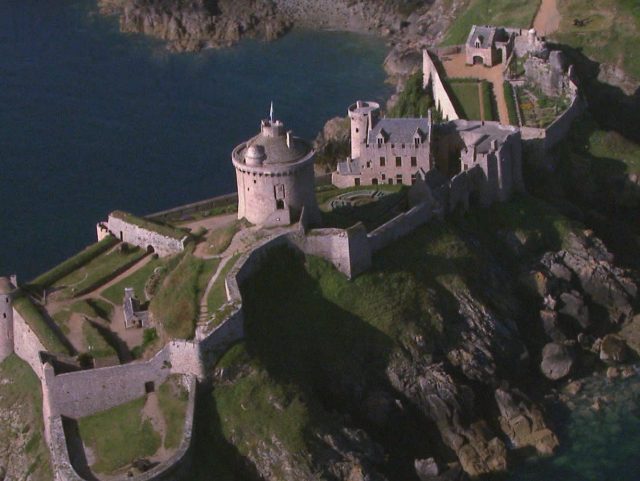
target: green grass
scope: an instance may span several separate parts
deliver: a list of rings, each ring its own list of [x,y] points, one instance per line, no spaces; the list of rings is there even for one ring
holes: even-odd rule
[[[562,17],[559,31],[552,35],[553,39],[580,49],[589,57],[599,62],[611,63],[620,66],[633,78],[640,81],[640,54],[637,47],[640,37],[640,3],[635,0],[599,0],[595,2],[588,0],[566,0],[558,3],[558,7]],[[573,20],[577,18],[587,20],[587,24],[583,27],[573,26]]]
[[[129,247],[122,251],[118,248],[98,256],[85,265],[59,280],[54,285],[62,289],[61,297],[68,298],[80,295],[93,290],[104,284],[118,274],[137,262],[146,255],[146,252],[138,248]]]
[[[62,330],[66,336],[69,332],[68,323],[72,314],[75,313],[81,314],[89,318],[94,319],[100,318],[109,321],[113,311],[113,306],[107,302],[100,299],[87,299],[77,301],[70,305],[63,308],[54,314],[52,317],[55,322]]]
[[[20,465],[24,463],[23,473],[30,472],[19,479],[29,479],[33,481],[48,481],[53,479],[48,448],[44,439],[44,428],[42,414],[42,392],[40,382],[29,366],[15,355],[11,355],[0,364],[0,377],[3,381],[0,398],[0,411],[6,413],[11,412],[15,413],[10,422],[0,424],[0,453],[11,453],[10,462]],[[19,442],[24,442],[24,452],[17,452]]]
[[[143,303],[145,299],[144,294],[145,285],[156,268],[163,266],[165,262],[159,258],[153,259],[125,279],[109,287],[101,292],[101,296],[107,299],[116,305],[120,305],[123,301],[125,287],[133,287],[136,295]]]
[[[228,301],[227,300],[225,281],[226,277],[231,269],[234,267],[241,254],[236,254],[227,262],[220,272],[218,277],[214,283],[207,299],[208,308],[210,315]]]
[[[230,245],[235,234],[240,231],[244,224],[243,220],[236,220],[230,224],[213,231],[206,237],[205,242],[207,247],[206,250],[206,255],[215,255],[220,254],[226,250]]]
[[[469,81],[465,79],[460,80],[456,79],[449,79],[449,85],[462,110],[462,115],[469,120],[481,120],[480,102],[482,101],[485,115],[485,120],[494,120],[495,116],[493,112],[491,97],[490,84],[485,81]],[[480,90],[483,94],[480,98]]]
[[[509,82],[505,81],[503,84],[504,94],[508,112],[509,118],[509,122],[511,125],[518,126],[519,124],[518,120],[517,107],[514,97],[514,91],[512,86]]]
[[[14,300],[13,306],[21,315],[40,341],[46,350],[52,353],[65,354],[70,354],[69,350],[54,331],[45,318],[43,314],[34,303],[30,300],[26,294],[23,294]]]
[[[463,44],[469,35],[472,25],[491,25],[522,28],[529,28],[532,24],[540,4],[540,0],[468,0],[467,6],[455,19],[449,28],[442,43],[444,45],[452,45]]]
[[[316,191],[316,197],[317,203],[321,206],[338,195],[351,192],[362,191],[369,191],[378,190],[391,193],[399,192],[403,189],[403,185],[393,184],[392,185],[386,184],[380,184],[376,186],[357,186],[339,189],[332,186]]]
[[[150,421],[142,419],[141,412],[145,403],[145,397],[133,401],[79,420],[79,431],[83,442],[91,448],[96,458],[96,462],[92,465],[92,469],[99,473],[110,473],[128,465],[136,459],[148,457],[154,454],[160,447],[161,442],[160,435],[154,431]]]
[[[29,283],[27,287],[41,290],[51,285],[60,279],[83,266],[102,253],[114,246],[118,242],[113,236],[107,236],[101,241],[88,247],[79,253],[38,277]]]
[[[203,260],[193,256],[193,250],[189,249],[176,267],[167,277],[150,304],[150,308],[155,318],[160,320],[166,333],[173,338],[184,339],[192,338],[195,332],[195,324],[198,316],[200,298],[209,279],[219,263],[219,259]]]
[[[109,344],[96,326],[89,321],[84,321],[82,327],[83,333],[87,347],[87,353],[91,355],[94,359],[98,359],[118,357],[116,350]]]
[[[417,72],[408,78],[403,91],[399,94],[397,102],[388,113],[388,116],[397,118],[404,117],[414,118],[421,117],[427,117],[429,109],[433,107],[433,100],[423,87],[423,76],[422,72]]]
[[[166,426],[166,432],[164,442],[165,449],[177,449],[182,441],[189,393],[179,382],[177,378],[173,376],[159,387],[157,394],[159,402],[160,409],[164,418]]]
[[[590,134],[588,140],[588,150],[593,156],[617,160],[625,164],[627,173],[640,173],[640,145],[636,144],[614,131],[605,131],[597,129]]]

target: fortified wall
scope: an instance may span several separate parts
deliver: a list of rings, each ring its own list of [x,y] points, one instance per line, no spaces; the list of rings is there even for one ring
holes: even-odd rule
[[[442,79],[442,75],[439,71],[430,51],[425,49],[423,52],[423,85],[425,89],[431,86],[433,96],[433,100],[436,107],[442,114],[443,119],[450,120],[456,120],[461,118],[456,110],[453,102]],[[462,50],[459,46],[449,50],[452,53],[456,53]]]
[[[119,211],[114,211],[109,215],[108,220],[97,225],[98,242],[109,234],[122,241],[149,251],[157,253],[161,257],[179,253],[184,251],[186,244],[189,240],[189,236],[178,229],[135,216],[131,214]]]

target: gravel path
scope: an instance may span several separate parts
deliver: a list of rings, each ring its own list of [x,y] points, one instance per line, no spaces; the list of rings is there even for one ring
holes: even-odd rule
[[[557,7],[557,0],[542,0],[539,10],[534,20],[533,26],[538,34],[541,36],[547,36],[558,30],[561,17]]]

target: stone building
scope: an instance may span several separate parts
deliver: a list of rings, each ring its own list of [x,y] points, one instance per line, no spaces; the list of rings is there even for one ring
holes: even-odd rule
[[[237,146],[232,152],[232,161],[236,171],[238,196],[238,219],[246,218],[252,224],[266,226],[287,225],[297,221],[304,210],[306,222],[317,223],[321,220],[315,196],[314,160],[315,152],[310,142],[293,135],[291,131],[286,131],[283,122],[271,119],[262,121],[260,134]]]
[[[479,26],[473,25],[465,44],[465,50],[466,64],[470,65],[477,64],[482,64],[489,67],[506,62],[510,55],[514,47],[515,34],[511,31],[502,27],[486,26]]]
[[[13,313],[12,298],[15,288],[9,278],[5,277],[0,277],[0,363],[14,351],[13,334]]]
[[[341,188],[360,185],[395,184],[411,185],[424,178],[437,179],[442,186],[461,173],[467,172],[463,196],[477,200],[480,205],[488,205],[494,202],[507,200],[513,191],[522,190],[521,155],[521,136],[518,128],[493,122],[457,120],[434,124],[430,115],[426,118],[416,118],[380,119],[378,103],[370,102],[358,102],[349,107],[349,115],[351,119],[351,157],[339,163],[332,177],[333,184]]]
[[[145,310],[142,310],[139,301],[135,296],[135,292],[133,288],[125,288],[124,292],[123,307],[125,328],[146,328],[148,325],[149,312]]]

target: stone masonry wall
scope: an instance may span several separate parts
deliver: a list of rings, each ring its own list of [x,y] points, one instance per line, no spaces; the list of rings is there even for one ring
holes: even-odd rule
[[[402,237],[407,235],[422,225],[426,223],[432,218],[433,212],[430,206],[424,202],[415,206],[408,211],[399,215],[368,234],[368,238],[371,251],[375,253]]]
[[[148,246],[152,246],[155,252],[160,256],[166,256],[182,252],[184,249],[184,239],[179,240],[126,222],[110,215],[108,222],[108,229],[114,236],[123,241],[146,250]]]
[[[447,91],[429,51],[423,49],[423,78],[424,86],[431,84],[434,102],[436,106],[442,113],[443,118],[450,120],[455,120],[460,118]]]
[[[40,352],[45,352],[46,350],[36,335],[28,325],[20,313],[14,307],[13,312],[13,318],[14,350],[16,355],[28,363],[36,375],[42,379],[43,375],[42,364],[40,356]]]

